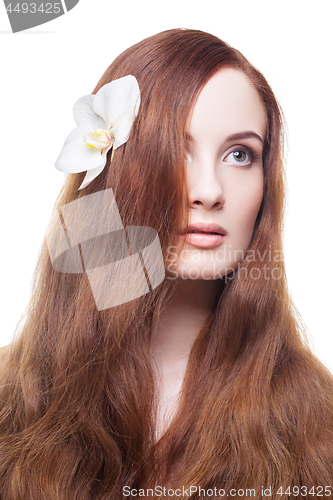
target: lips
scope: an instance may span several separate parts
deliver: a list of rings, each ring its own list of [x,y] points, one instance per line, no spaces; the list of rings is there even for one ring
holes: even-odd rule
[[[199,222],[199,223],[192,224],[179,234],[181,237],[185,238],[186,242],[192,245],[205,248],[214,247],[220,245],[223,241],[227,233],[222,227],[217,224],[213,223],[203,223]]]

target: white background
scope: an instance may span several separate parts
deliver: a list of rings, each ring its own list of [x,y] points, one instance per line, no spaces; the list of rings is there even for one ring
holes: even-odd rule
[[[0,346],[9,343],[16,325],[28,302],[33,271],[55,199],[63,181],[63,174],[52,167],[68,134],[75,126],[71,108],[78,98],[91,92],[105,69],[120,52],[143,38],[164,30],[179,27],[195,28],[213,33],[241,51],[267,78],[283,108],[288,126],[289,140],[287,171],[289,193],[285,235],[285,249],[288,281],[292,296],[310,332],[310,341],[319,358],[333,371],[332,284],[332,223],[333,159],[332,51],[332,0],[309,1],[305,0],[171,0],[158,2],[154,0],[133,0],[118,2],[111,0],[80,0],[79,4],[67,14],[46,24],[20,33],[12,34],[3,1],[0,5],[0,43],[1,65],[0,91],[1,103],[0,125],[1,219],[1,311]]]

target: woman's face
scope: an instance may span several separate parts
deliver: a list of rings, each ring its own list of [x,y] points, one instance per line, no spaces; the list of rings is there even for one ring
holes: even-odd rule
[[[181,255],[181,259],[176,271],[178,278],[202,279],[219,279],[234,270],[244,257],[252,238],[255,222],[261,205],[263,194],[263,175],[262,158],[263,144],[266,132],[266,112],[258,93],[241,70],[225,68],[216,73],[207,83],[202,90],[190,116],[188,131],[187,160],[187,178],[189,194],[188,204],[190,212],[189,227],[184,229],[180,237],[185,239],[185,247]]]

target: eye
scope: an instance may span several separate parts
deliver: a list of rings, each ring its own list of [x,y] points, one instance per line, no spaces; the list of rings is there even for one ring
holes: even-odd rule
[[[253,160],[253,156],[251,152],[249,150],[242,148],[244,149],[237,149],[228,154],[223,160],[227,162],[236,165],[242,165],[242,166],[251,164]]]

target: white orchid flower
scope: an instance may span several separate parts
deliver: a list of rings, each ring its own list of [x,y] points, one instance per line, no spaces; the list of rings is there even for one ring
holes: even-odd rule
[[[138,113],[140,102],[140,92],[138,82],[131,74],[117,80],[112,81],[100,88],[95,95],[91,94],[82,97],[75,103],[73,111],[74,117],[77,127],[70,133],[56,162],[55,167],[60,170],[67,173],[76,173],[88,171],[79,189],[84,188],[101,173],[105,166],[108,151],[112,148],[112,152],[125,143],[129,137],[132,125]]]

